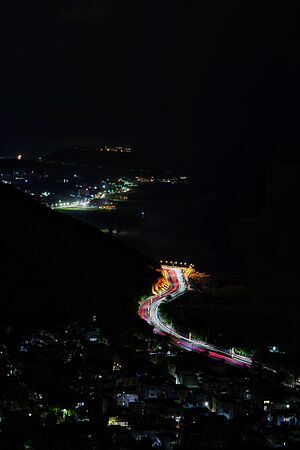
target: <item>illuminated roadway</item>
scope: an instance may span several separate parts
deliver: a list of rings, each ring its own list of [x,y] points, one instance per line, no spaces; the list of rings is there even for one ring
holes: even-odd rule
[[[139,316],[153,326],[155,332],[164,336],[168,335],[173,343],[177,346],[189,351],[207,354],[209,357],[225,361],[226,363],[241,367],[251,367],[253,363],[251,358],[242,356],[235,353],[231,350],[227,350],[201,340],[192,339],[176,331],[174,327],[161,318],[159,311],[159,307],[163,302],[167,302],[179,297],[188,291],[189,287],[187,276],[185,274],[185,270],[178,267],[173,267],[163,266],[163,268],[168,285],[167,289],[141,302],[139,308]]]

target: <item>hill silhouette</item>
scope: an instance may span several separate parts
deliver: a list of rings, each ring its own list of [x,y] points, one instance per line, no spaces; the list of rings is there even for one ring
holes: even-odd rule
[[[55,212],[9,185],[0,184],[0,194],[2,210],[0,242],[2,259],[1,282],[1,313],[0,326],[10,326],[36,324],[62,323],[66,320],[76,319],[94,313],[108,331],[115,331],[129,326],[135,318],[136,302],[139,295],[147,293],[158,274],[156,264],[134,251],[113,237],[104,234],[96,228],[61,213]]]
[[[131,151],[127,152],[115,151],[104,151],[96,146],[74,146],[72,147],[66,147],[53,152],[45,156],[44,160],[50,161],[88,165],[96,165],[94,164],[113,169],[126,169],[128,170],[133,168],[138,169],[142,168],[144,166],[144,162],[137,153]]]

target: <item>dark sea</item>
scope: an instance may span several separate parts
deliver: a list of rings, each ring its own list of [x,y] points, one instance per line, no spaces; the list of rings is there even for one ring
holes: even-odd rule
[[[75,218],[89,223],[104,231],[112,234],[140,252],[155,260],[163,260],[192,263],[196,266],[197,270],[212,273],[226,274],[235,271],[241,263],[241,257],[230,241],[230,227],[233,216],[233,211],[219,194],[219,190],[212,186],[200,183],[186,184],[171,184],[167,183],[153,184],[148,183],[143,185],[130,195],[129,200],[118,204],[116,211],[108,211],[92,210],[67,212]]]

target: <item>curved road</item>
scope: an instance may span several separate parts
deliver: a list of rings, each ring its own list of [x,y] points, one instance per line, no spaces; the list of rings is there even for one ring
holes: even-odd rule
[[[161,303],[170,301],[170,295],[172,300],[182,295],[189,289],[188,281],[182,268],[162,266],[169,284],[168,288],[164,291],[150,297],[140,303],[139,314],[141,318],[153,326],[155,332],[165,336],[168,335],[174,344],[189,351],[204,353],[213,358],[223,360],[228,363],[240,367],[251,367],[253,362],[251,358],[242,356],[234,353],[230,350],[223,349],[212,344],[200,340],[190,339],[186,336],[179,333],[169,324],[160,317],[159,312],[159,307]]]

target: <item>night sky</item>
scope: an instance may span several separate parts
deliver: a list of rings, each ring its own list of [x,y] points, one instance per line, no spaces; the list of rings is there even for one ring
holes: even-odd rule
[[[156,1],[90,0],[34,1],[28,2],[11,0],[5,2],[2,19],[4,49],[2,53],[1,114],[1,128],[2,154],[12,154],[24,150],[25,154],[42,154],[67,142],[97,142],[105,139],[132,145],[140,152],[171,166],[185,168],[197,174],[219,177],[242,177],[270,160],[296,160],[299,142],[300,68],[299,12],[288,2],[270,6],[260,1],[200,2],[172,0]]]

